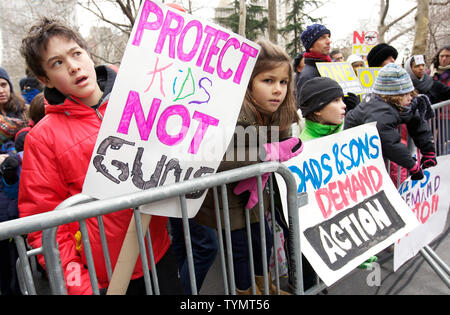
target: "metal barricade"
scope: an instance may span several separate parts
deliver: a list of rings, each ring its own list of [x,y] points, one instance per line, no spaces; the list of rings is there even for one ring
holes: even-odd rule
[[[431,106],[436,117],[429,119],[428,123],[433,136],[436,150],[436,155],[438,156],[450,154],[450,100],[449,100],[434,104]],[[448,265],[444,263],[428,245],[427,245],[419,251],[419,252],[445,284],[450,288],[450,271]],[[400,187],[400,185],[406,178],[402,178],[402,167],[398,166],[396,180],[394,183],[396,187]],[[412,154],[419,154],[419,150],[415,146],[408,134],[407,139],[407,144]],[[387,170],[390,175],[390,169],[391,163],[387,161]],[[392,254],[384,258],[386,259],[392,258]]]
[[[436,151],[437,155],[443,155],[450,154],[450,135],[449,137],[450,130],[449,126],[450,122],[450,100],[449,100],[438,103],[432,105],[436,118],[430,119],[429,123],[433,134],[436,147]]]
[[[22,235],[32,232],[42,230],[42,248],[33,250],[33,254],[44,254],[47,272],[52,294],[67,294],[66,284],[56,241],[56,235],[58,226],[72,222],[79,222],[82,235],[83,246],[92,287],[94,294],[100,294],[85,220],[96,217],[99,221],[100,233],[108,276],[111,277],[112,270],[101,216],[117,211],[174,197],[179,197],[181,202],[181,208],[192,293],[198,295],[194,273],[195,267],[193,261],[186,205],[185,200],[185,195],[200,190],[213,189],[216,207],[215,212],[219,213],[217,187],[221,186],[225,229],[225,246],[220,232],[218,234],[219,252],[224,281],[224,294],[236,294],[233,265],[226,185],[235,182],[252,177],[257,177],[259,197],[262,201],[263,187],[261,181],[261,174],[276,172],[284,179],[287,189],[287,193],[290,257],[290,271],[294,294],[305,294],[303,286],[302,263],[300,245],[300,232],[298,222],[298,207],[308,202],[306,197],[297,195],[297,186],[294,178],[287,167],[277,162],[266,162],[198,178],[183,182],[104,200],[96,200],[81,194],[70,197],[62,203],[53,211],[0,223],[0,240],[11,237],[15,237],[19,253],[22,272],[28,294],[36,294],[27,253]],[[149,269],[147,259],[143,259],[144,279],[148,294],[159,294],[156,270],[151,247],[150,233],[137,228],[141,254],[146,254],[144,236],[148,239],[150,267]],[[265,249],[264,212],[262,203],[259,204],[260,230],[263,250]],[[268,294],[269,280],[267,270],[267,258],[263,255],[264,293]],[[314,294],[322,290],[325,286],[318,280],[317,285],[309,289],[306,293]],[[271,197],[271,206],[272,218],[275,218],[272,192]],[[135,215],[136,226],[140,228],[140,215]],[[219,231],[221,227],[220,215],[216,215]],[[275,268],[276,279],[279,279],[278,268]],[[252,286],[254,293],[255,285],[253,277]],[[272,179],[269,184],[273,193]],[[275,284],[279,290],[279,281]],[[135,214],[140,213],[135,209]],[[153,281],[153,288],[151,282],[151,277]]]

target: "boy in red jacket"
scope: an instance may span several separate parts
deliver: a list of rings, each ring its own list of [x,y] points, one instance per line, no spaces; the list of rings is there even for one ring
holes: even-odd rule
[[[19,189],[19,212],[22,217],[52,210],[67,198],[81,192],[85,177],[116,75],[115,71],[105,66],[94,67],[94,63],[87,51],[86,43],[79,33],[59,21],[42,18],[36,25],[32,26],[27,36],[22,40],[21,53],[24,57],[29,68],[40,81],[45,85],[46,115],[28,134],[24,149],[23,164]],[[90,282],[83,249],[78,248],[75,236],[79,229],[78,222],[62,225],[58,230],[57,239],[69,294],[92,294]],[[161,294],[182,293],[178,279],[175,261],[169,249],[170,241],[166,228],[167,218],[154,216],[151,221],[150,229]],[[114,269],[133,211],[129,209],[103,216],[112,265]],[[87,219],[89,233],[99,286],[104,289],[109,285],[96,218]],[[142,265],[139,258],[132,275],[128,293],[144,293]],[[28,234],[28,240],[33,248],[41,247],[41,231]],[[81,271],[80,281],[68,281],[68,276],[73,277],[74,263],[78,264]],[[38,261],[44,266],[44,260],[41,256]]]

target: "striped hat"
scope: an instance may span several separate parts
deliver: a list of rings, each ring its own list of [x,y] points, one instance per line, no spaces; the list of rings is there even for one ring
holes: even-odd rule
[[[405,69],[393,63],[389,63],[382,68],[378,73],[378,75],[374,83],[372,92],[377,94],[386,95],[399,95],[408,93],[413,91],[414,87],[409,75],[408,74]]]

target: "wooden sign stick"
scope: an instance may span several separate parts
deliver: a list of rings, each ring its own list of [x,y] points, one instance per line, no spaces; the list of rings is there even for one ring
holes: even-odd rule
[[[139,247],[138,243],[135,218],[133,213],[129,226],[116,264],[111,278],[107,292],[107,295],[125,295],[134,269],[139,255]],[[141,214],[141,224],[144,235],[146,230],[149,226],[151,218],[151,215],[145,214]]]

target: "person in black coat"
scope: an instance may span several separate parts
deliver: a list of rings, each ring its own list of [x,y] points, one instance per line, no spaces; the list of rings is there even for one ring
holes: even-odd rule
[[[414,55],[407,60],[405,64],[405,69],[410,76],[414,86],[417,91],[421,94],[427,95],[430,100],[432,104],[436,103],[450,99],[450,87],[444,85],[441,81],[435,80],[431,77],[425,72],[426,68],[424,59],[424,55]]]
[[[419,112],[409,107],[412,100],[411,93],[414,89],[411,79],[404,69],[395,64],[391,63],[383,67],[379,72],[374,84],[373,93],[355,108],[347,113],[344,124],[344,130],[370,122],[375,122],[380,136],[382,148],[383,157],[390,160],[407,169],[410,173],[413,180],[419,180],[423,178],[423,169],[437,164],[434,142],[431,132],[426,121],[421,117]],[[402,124],[406,124],[408,133],[412,138],[415,144],[420,150],[422,157],[420,161],[416,161],[411,155],[406,145],[401,142],[401,135],[397,128]]]

